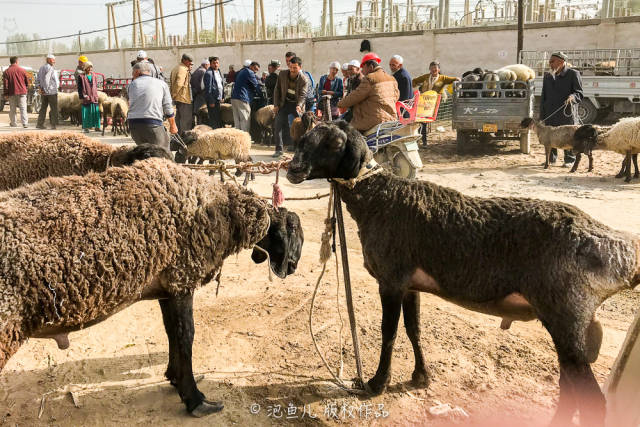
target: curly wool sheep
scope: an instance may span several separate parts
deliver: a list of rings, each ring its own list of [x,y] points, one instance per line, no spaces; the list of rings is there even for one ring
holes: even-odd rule
[[[76,132],[19,132],[0,137],[0,191],[16,188],[22,185],[34,182],[50,176],[84,175],[91,171],[103,171],[109,166],[117,166],[130,165],[136,160],[141,160],[151,157],[159,157],[171,160],[172,155],[160,147],[148,145],[116,147],[96,141]]]
[[[215,185],[209,177],[162,159],[152,159],[132,166],[111,168],[104,172],[78,176],[50,178],[0,194],[0,259],[8,261],[0,263],[0,371],[27,338],[54,338],[62,349],[69,345],[67,334],[99,322],[141,299],[159,299],[169,343],[169,362],[166,376],[177,389],[189,412],[196,417],[222,410],[222,403],[207,401],[196,386],[192,371],[191,357],[194,329],[192,310],[193,294],[196,288],[209,282],[220,269],[225,258],[244,249],[259,245],[274,258],[286,253],[286,261],[280,265],[270,264],[281,278],[294,270],[302,248],[302,237],[299,221],[287,221],[293,214],[275,210],[252,193],[233,185]],[[284,233],[272,233],[273,228],[284,229]],[[268,234],[270,241],[262,243]]]
[[[223,160],[233,160],[238,164],[242,162],[249,162],[253,160],[250,155],[251,143],[251,138],[248,132],[233,128],[226,128],[212,129],[205,125],[198,125],[192,130],[185,132],[183,139],[186,145],[186,152],[181,148],[176,156],[176,161],[183,162],[185,158],[195,157],[212,162]],[[247,173],[245,177],[244,186],[248,183],[249,178],[253,178]],[[235,176],[240,176],[242,172],[238,170]],[[221,179],[224,180],[223,176],[221,171]]]
[[[632,158],[635,168],[634,179],[640,176],[638,169],[637,156],[640,151],[640,117],[631,117],[629,118],[623,118],[607,130],[603,131],[594,125],[585,125],[579,128],[575,135],[575,139],[582,143],[594,146],[594,148],[612,151],[625,155],[620,172],[615,176],[618,178],[625,176],[625,182],[631,181],[631,164]]]
[[[399,178],[371,163],[372,155],[361,133],[343,121],[319,125],[304,136],[289,166],[287,177],[294,185],[312,179],[334,179],[337,191],[357,225],[366,269],[377,281],[382,307],[382,344],[378,368],[366,387],[373,393],[382,393],[390,382],[392,353],[400,316],[403,311],[405,327],[414,351],[415,365],[412,380],[416,386],[428,386],[429,378],[420,343],[420,292],[430,293],[471,310],[501,317],[505,330],[515,320],[527,321],[539,319],[554,340],[560,367],[560,395],[553,425],[562,426],[571,425],[574,413],[579,409],[581,425],[604,426],[605,400],[590,366],[597,358],[602,340],[602,327],[595,316],[597,308],[611,295],[640,284],[640,237],[609,228],[573,206],[557,202],[520,198],[489,198],[471,197],[454,190],[424,181]]]

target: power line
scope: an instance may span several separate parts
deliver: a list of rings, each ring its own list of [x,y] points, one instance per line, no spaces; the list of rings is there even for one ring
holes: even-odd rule
[[[111,30],[108,28],[102,28],[104,29],[94,30],[86,32],[82,32],[69,35],[52,37],[31,40],[7,42],[0,42],[0,45],[8,45],[26,43],[46,41],[68,38],[75,37],[108,31]],[[153,22],[162,19],[162,17],[158,18],[153,18],[136,22],[129,24],[125,24],[114,27],[116,29],[130,27],[139,23]],[[218,5],[222,5],[233,2],[235,0],[225,0],[223,1],[203,6],[195,9],[196,11],[209,8]],[[192,12],[190,11],[183,11],[167,15],[164,15],[164,18],[168,18],[181,15]]]

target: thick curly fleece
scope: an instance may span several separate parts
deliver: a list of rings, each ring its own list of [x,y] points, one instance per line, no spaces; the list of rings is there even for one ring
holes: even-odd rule
[[[269,223],[267,205],[250,192],[231,185],[216,184],[209,177],[162,159],[151,159],[125,168],[112,168],[100,174],[92,173],[85,176],[55,177],[0,194],[0,371],[27,337],[45,335],[56,328],[80,328],[102,319],[137,300],[152,286],[174,295],[194,292],[195,288],[208,282],[229,255],[251,247],[265,235]]]
[[[0,137],[0,191],[15,188],[27,183],[31,183],[50,176],[83,175],[91,171],[104,171],[110,158],[110,164],[116,166],[122,163],[123,158],[130,149],[129,147],[114,147],[91,139],[77,132],[19,132]]]

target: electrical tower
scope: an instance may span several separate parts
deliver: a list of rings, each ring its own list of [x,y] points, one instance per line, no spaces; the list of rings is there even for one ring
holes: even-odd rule
[[[300,36],[301,33],[306,30],[310,30],[309,22],[307,13],[309,8],[307,0],[282,0],[281,12],[280,17],[282,23],[285,28],[285,35],[294,36]]]

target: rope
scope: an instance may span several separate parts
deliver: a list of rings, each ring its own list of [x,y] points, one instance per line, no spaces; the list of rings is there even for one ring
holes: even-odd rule
[[[578,113],[578,104],[574,102],[569,103],[564,104],[546,117],[540,121],[543,123],[549,118],[557,113],[562,110],[565,117],[575,117],[581,126],[583,124],[577,113]],[[566,108],[569,106],[570,110],[568,114]]]

